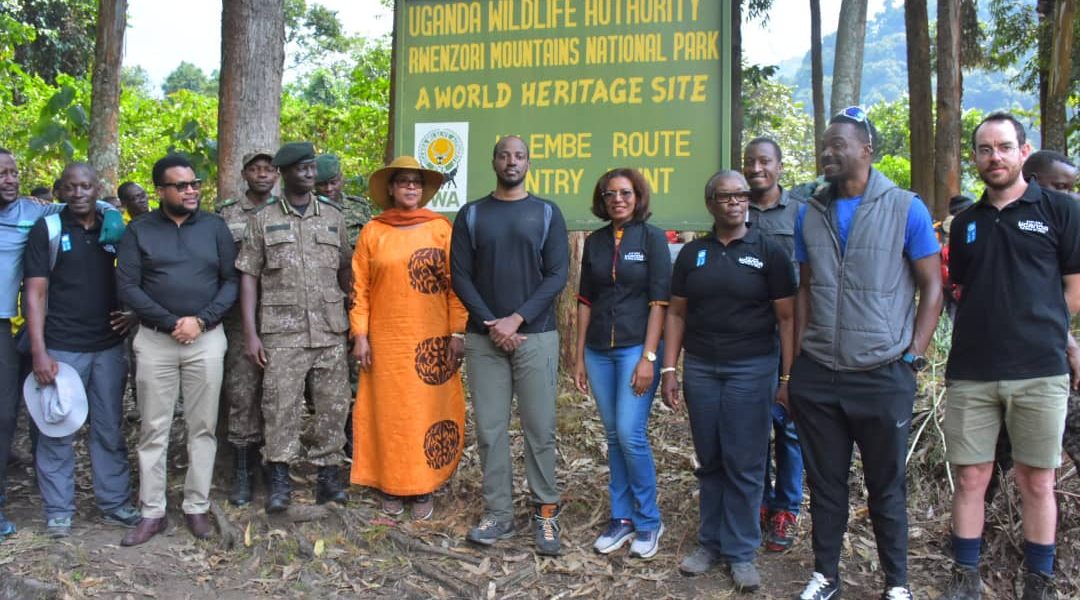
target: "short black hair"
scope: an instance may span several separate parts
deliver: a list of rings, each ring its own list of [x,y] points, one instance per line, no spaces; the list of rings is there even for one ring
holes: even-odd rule
[[[49,194],[51,195],[51,189],[45,186],[37,186],[31,189],[30,195],[36,197],[44,197],[44,195]]]
[[[13,152],[6,148],[0,147],[0,155],[8,155],[14,157],[14,156]]]
[[[972,149],[976,150],[976,134],[983,124],[990,122],[1010,122],[1013,126],[1016,132],[1018,145],[1022,147],[1026,142],[1026,132],[1022,123],[1014,116],[1010,113],[1003,111],[995,111],[985,116],[972,131],[971,136],[971,141]]]
[[[76,170],[85,170],[93,179],[97,179],[98,174],[96,168],[87,162],[83,161],[76,161],[67,164],[61,173],[60,178],[56,181],[62,182],[65,177],[69,173]]]
[[[164,184],[164,174],[166,170],[176,167],[185,167],[194,170],[194,168],[190,161],[183,155],[173,153],[169,154],[155,162],[152,169],[152,179],[155,186],[159,187]]]
[[[759,136],[749,141],[744,148],[744,155],[746,150],[752,146],[766,144],[772,146],[775,152],[776,158],[778,162],[782,162],[782,152],[778,143],[772,138],[764,136]]]
[[[121,184],[117,189],[117,197],[124,199],[129,193],[133,187],[139,187],[137,183],[132,181],[128,181]]]
[[[1074,168],[1077,166],[1067,156],[1059,152],[1051,150],[1040,150],[1029,155],[1022,168],[1023,175],[1025,179],[1030,180],[1033,175],[1049,168],[1055,163],[1061,163]]]

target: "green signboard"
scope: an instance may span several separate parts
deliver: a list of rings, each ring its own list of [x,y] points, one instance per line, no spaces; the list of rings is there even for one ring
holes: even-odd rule
[[[723,2],[708,0],[398,0],[395,17],[395,115],[394,142],[397,154],[413,154],[426,166],[443,171],[448,178],[430,208],[455,213],[466,201],[480,198],[495,188],[490,156],[496,139],[510,133],[524,138],[531,151],[531,167],[526,183],[530,192],[557,202],[571,229],[592,229],[599,223],[590,211],[592,191],[598,177],[613,167],[636,167],[644,173],[652,190],[652,222],[664,228],[698,230],[711,226],[703,201],[704,182],[721,166],[729,164],[730,130],[730,14]]]

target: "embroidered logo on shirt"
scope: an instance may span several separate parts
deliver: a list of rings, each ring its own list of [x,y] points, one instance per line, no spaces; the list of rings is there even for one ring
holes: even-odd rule
[[[706,259],[706,249],[701,249],[697,254],[695,267],[700,267],[705,265]]]
[[[72,248],[71,240],[68,234],[63,234],[60,239],[61,249],[64,252],[70,252]]]
[[[1017,223],[1018,228],[1023,231],[1033,232],[1045,234],[1049,232],[1049,227],[1041,221],[1031,220],[1027,220],[1025,221],[1021,221]]]
[[[969,223],[966,229],[966,236],[965,243],[969,244],[973,243],[976,239],[976,224],[973,222]]]
[[[637,251],[627,252],[624,256],[624,261],[637,262],[645,262],[645,256],[643,252]]]
[[[752,267],[756,269],[761,269],[765,266],[764,262],[757,258],[753,256],[744,256],[739,258],[737,262],[744,265]]]

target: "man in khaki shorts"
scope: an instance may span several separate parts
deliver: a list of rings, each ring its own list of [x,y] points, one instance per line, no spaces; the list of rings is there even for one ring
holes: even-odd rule
[[[1008,113],[991,113],[978,125],[972,135],[975,164],[987,188],[978,204],[954,217],[950,238],[951,278],[962,287],[947,370],[948,398],[945,420],[946,458],[957,466],[957,485],[952,514],[953,577],[942,600],[976,600],[982,597],[978,566],[984,522],[984,494],[992,474],[995,446],[1003,423],[1012,441],[1016,480],[1022,499],[1025,568],[1023,600],[1055,598],[1053,572],[1057,511],[1054,497],[1055,469],[1061,464],[1062,442],[1070,383],[1070,359],[1080,351],[1069,333],[1069,315],[1080,311],[1080,205],[1064,194],[1046,189],[1021,178],[1021,167],[1030,152],[1023,126]]]

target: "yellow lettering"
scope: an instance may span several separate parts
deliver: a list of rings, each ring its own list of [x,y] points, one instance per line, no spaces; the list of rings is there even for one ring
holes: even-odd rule
[[[489,109],[502,108],[508,105],[511,99],[512,93],[511,87],[506,82],[498,82],[494,84],[473,84],[441,86],[434,86],[435,104],[435,109],[451,109],[476,108]]]
[[[407,12],[408,30],[410,37],[428,37],[471,34],[482,31],[481,18],[482,14],[480,3],[475,1],[466,3],[460,2],[434,4],[409,7]]]
[[[414,110],[418,111],[431,108],[431,101],[426,86],[421,86],[419,90],[416,104],[414,106]]]
[[[627,158],[690,157],[690,130],[622,131],[614,131],[612,137],[612,157],[617,158]]]
[[[488,3],[488,27],[490,32],[512,32],[576,27],[577,22],[573,19],[577,9],[571,0],[495,0]]]
[[[556,194],[579,194],[581,189],[581,182],[585,169],[557,169],[541,168],[539,169],[531,169],[526,176],[526,188],[541,195]]]
[[[705,74],[690,75],[660,76],[654,77],[651,81],[651,86],[653,93],[651,100],[656,103],[661,103],[677,101],[688,101],[694,103],[706,102],[706,86],[709,76]]]
[[[528,136],[530,152],[530,157],[536,159],[547,159],[551,158],[566,159],[579,158],[586,159],[591,157],[592,132],[571,133],[567,131],[558,133],[535,133]]]
[[[653,192],[662,194],[670,192],[670,181],[675,169],[671,167],[658,167],[656,168],[641,168],[640,170]]]
[[[720,60],[718,40],[719,30],[708,31],[675,32],[673,40],[673,54],[676,60]]]

